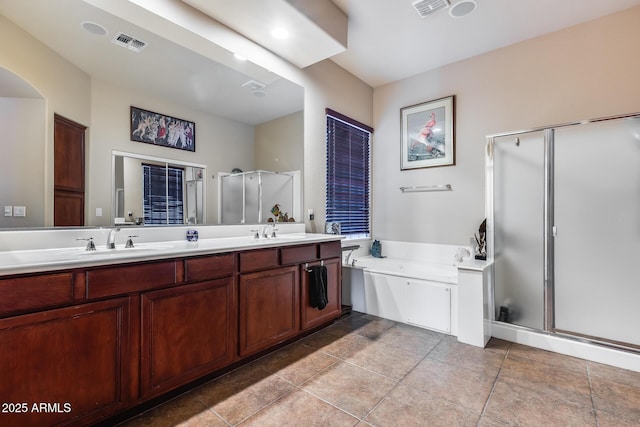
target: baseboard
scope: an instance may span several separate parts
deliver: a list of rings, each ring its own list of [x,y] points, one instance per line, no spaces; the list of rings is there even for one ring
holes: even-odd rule
[[[556,336],[517,326],[500,322],[493,322],[491,328],[491,335],[496,338],[571,356],[634,371],[640,372],[640,355],[629,351],[620,350],[604,346]]]

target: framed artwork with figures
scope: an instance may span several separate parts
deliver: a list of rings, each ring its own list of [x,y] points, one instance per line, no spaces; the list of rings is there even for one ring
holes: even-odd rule
[[[401,170],[406,170],[439,166],[449,166],[455,164],[454,125],[454,95],[411,106],[401,108],[400,112],[401,120]]]
[[[195,123],[185,120],[157,113],[131,106],[130,109],[130,140],[135,141],[195,152]]]

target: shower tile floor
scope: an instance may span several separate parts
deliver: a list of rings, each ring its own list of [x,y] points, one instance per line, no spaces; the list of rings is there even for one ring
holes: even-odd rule
[[[616,368],[492,338],[486,349],[458,343],[454,337],[359,313],[353,313],[329,327],[214,380],[124,423],[126,427],[141,426],[483,426],[640,426],[640,373]]]

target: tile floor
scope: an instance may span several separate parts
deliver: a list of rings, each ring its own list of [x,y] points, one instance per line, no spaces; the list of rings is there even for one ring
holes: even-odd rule
[[[492,339],[486,349],[458,343],[454,337],[358,313],[353,313],[333,325],[208,383],[123,424],[128,426],[423,426],[640,426],[640,373],[628,371],[499,340]]]

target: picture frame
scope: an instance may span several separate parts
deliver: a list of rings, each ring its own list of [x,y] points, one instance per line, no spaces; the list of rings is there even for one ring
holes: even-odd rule
[[[193,122],[157,113],[136,107],[130,106],[130,137],[131,141],[147,143],[172,148],[195,152],[195,123]]]
[[[401,170],[407,170],[432,167],[455,165],[454,114],[454,95],[406,107],[400,108],[401,128]]]

